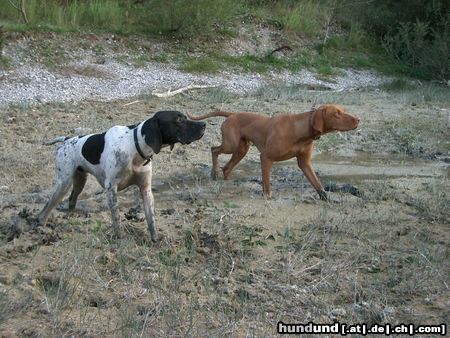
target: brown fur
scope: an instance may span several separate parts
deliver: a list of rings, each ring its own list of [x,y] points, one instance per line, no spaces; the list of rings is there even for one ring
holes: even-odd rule
[[[271,117],[254,113],[243,112],[235,113],[219,111],[196,117],[188,113],[189,117],[194,120],[200,120],[216,116],[222,116],[226,118],[221,127],[222,135],[222,145],[211,148],[212,158],[212,166],[211,177],[215,180],[217,176],[218,158],[219,154],[232,154],[231,160],[222,168],[224,179],[229,179],[232,170],[242,159],[247,153],[252,142],[260,152],[262,174],[263,192],[266,197],[271,197],[270,173],[273,162],[287,160],[296,156],[298,164],[309,181],[319,194],[322,199],[326,199],[326,194],[312,167],[311,158],[313,147],[313,141],[324,134],[335,131],[346,131],[356,129],[359,123],[360,119],[349,114],[340,106],[330,104],[321,106],[313,111],[299,114],[281,114]]]

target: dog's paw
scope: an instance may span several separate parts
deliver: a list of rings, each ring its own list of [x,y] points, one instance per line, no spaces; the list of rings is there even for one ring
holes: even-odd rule
[[[217,172],[214,170],[212,170],[210,175],[211,179],[215,181],[216,179],[217,181]]]
[[[323,190],[318,192],[320,199],[324,201],[328,201],[328,197],[327,193]]]
[[[30,230],[36,229],[37,228],[41,226],[42,226],[42,225],[37,218],[33,220],[29,223]]]

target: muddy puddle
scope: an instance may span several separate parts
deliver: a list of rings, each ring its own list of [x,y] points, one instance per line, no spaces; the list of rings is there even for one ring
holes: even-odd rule
[[[351,183],[356,184],[365,180],[384,180],[392,178],[434,178],[447,176],[447,171],[448,165],[442,162],[424,160],[401,154],[372,154],[361,152],[353,152],[352,154],[346,155],[338,155],[330,153],[323,153],[316,155],[313,159],[314,166],[323,180],[332,180],[341,183]]]
[[[352,191],[362,183],[368,181],[385,181],[393,179],[413,179],[442,178],[448,176],[448,164],[443,162],[424,160],[401,154],[371,154],[363,152],[353,152],[345,154],[323,152],[313,157],[313,166],[326,190],[330,187],[344,187],[345,192]],[[185,199],[190,199],[193,195],[203,198],[214,199],[218,198],[217,189],[229,197],[249,194],[254,197],[262,195],[261,173],[260,164],[253,156],[244,160],[235,167],[229,181],[224,181],[221,175],[217,181],[210,181],[210,163],[199,164],[194,171],[187,175],[184,171],[176,171],[164,180],[154,176],[153,187],[155,194],[164,200],[170,200],[174,194],[183,195]],[[313,189],[302,172],[298,167],[295,159],[276,163],[272,166],[271,183],[276,197],[283,193],[296,191],[314,193]],[[221,160],[221,166],[225,164],[228,158],[224,156]]]

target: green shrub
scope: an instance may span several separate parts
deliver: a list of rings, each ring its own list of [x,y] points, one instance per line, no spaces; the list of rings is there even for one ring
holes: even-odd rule
[[[418,21],[414,23],[402,23],[396,34],[388,35],[383,39],[383,45],[388,54],[407,64],[411,74],[421,78],[438,78],[444,80],[450,76],[449,59],[450,39],[449,28],[447,27],[441,31],[431,28],[428,23]]]
[[[375,38],[382,45],[389,56],[397,60],[403,73],[414,76],[427,79],[448,79],[449,74],[450,20],[450,2],[443,0],[384,0],[355,2],[351,0],[344,0],[339,2],[336,13],[339,24],[347,30],[356,23]]]
[[[329,14],[329,9],[316,1],[298,1],[291,5],[287,5],[281,2],[277,3],[274,7],[274,19],[280,24],[283,29],[296,32],[310,37],[319,35],[323,30],[325,26],[326,19]]]
[[[85,1],[77,0],[61,2],[50,0],[26,0],[25,7],[30,26],[37,28],[47,27],[51,29],[62,30],[77,30],[84,28],[112,31],[119,31],[125,26],[126,20],[123,9],[120,4],[120,0],[93,0]],[[17,16],[17,11],[8,1],[0,4],[0,18],[14,20]]]
[[[69,0],[65,1],[49,0],[27,0],[25,7],[31,28],[40,28],[44,27],[53,30],[74,30],[89,29],[123,33],[131,33],[174,34],[191,37],[208,35],[221,25],[226,24],[235,19],[240,8],[238,0],[175,0],[171,1],[161,0],[136,1],[106,0]],[[7,1],[0,1],[0,19],[15,21],[18,17],[17,10]]]
[[[138,21],[141,26],[142,31],[151,33],[174,34],[185,37],[194,37],[199,35],[203,36],[211,34],[216,27],[228,23],[235,18],[236,14],[239,9],[239,1],[235,0],[192,0],[188,1],[182,0],[175,0],[171,1],[163,0],[152,0],[146,2],[140,6],[135,7],[139,8],[138,17]]]

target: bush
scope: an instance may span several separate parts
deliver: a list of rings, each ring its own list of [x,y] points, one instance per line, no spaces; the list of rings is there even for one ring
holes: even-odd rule
[[[315,1],[300,1],[293,4],[286,4],[281,2],[275,5],[273,9],[274,20],[278,22],[281,28],[291,31],[299,33],[305,36],[314,37],[319,35],[324,29],[327,16],[330,15],[328,8]]]
[[[124,12],[119,0],[91,0],[87,1],[73,0],[74,1],[65,0],[60,2],[53,0],[27,0],[25,3],[25,9],[28,20],[31,27],[40,28],[49,28],[59,30],[78,30],[82,28],[86,28],[109,31],[121,31],[126,23],[126,16],[122,13]],[[0,17],[11,21],[17,18],[17,10],[7,1],[0,4]]]
[[[449,31],[447,27],[441,31],[431,28],[428,23],[418,21],[414,23],[407,22],[401,24],[397,32],[386,36],[383,40],[383,45],[387,53],[408,65],[411,74],[423,78],[437,78],[443,80],[448,79],[450,75],[449,62],[449,53],[450,41]]]
[[[182,36],[194,37],[200,35],[208,35],[214,31],[215,26],[226,24],[233,20],[240,8],[238,0],[192,0],[188,1],[182,0],[174,0],[170,1],[164,0],[152,0],[139,5],[138,20],[143,30],[150,33],[175,34]]]
[[[448,61],[449,55],[450,3],[445,0],[380,0],[355,2],[351,0],[342,0],[337,8],[337,18],[342,26],[348,28],[357,23],[366,31],[371,34],[381,43],[388,55],[395,58],[407,67],[407,74],[427,79],[449,79],[449,68]]]
[[[174,34],[193,37],[209,35],[218,26],[226,24],[235,19],[240,9],[241,1],[237,0],[139,0],[128,1],[123,0],[27,0],[25,9],[30,23],[30,27],[57,30],[79,30],[86,29],[122,33],[131,33]],[[0,18],[12,21],[17,20],[17,10],[7,1],[0,1]]]

